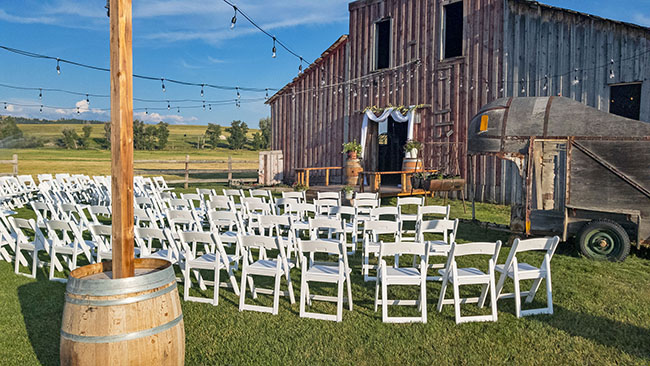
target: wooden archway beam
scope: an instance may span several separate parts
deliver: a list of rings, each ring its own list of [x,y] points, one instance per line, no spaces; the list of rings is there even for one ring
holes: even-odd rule
[[[111,172],[112,207],[112,244],[113,278],[122,278],[134,276],[134,248],[133,181],[133,94],[132,49],[132,5],[131,0],[110,0],[110,70],[111,104]]]

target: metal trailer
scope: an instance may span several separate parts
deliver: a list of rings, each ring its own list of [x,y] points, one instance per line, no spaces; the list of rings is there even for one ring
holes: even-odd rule
[[[567,98],[557,97],[531,97],[527,98],[504,98],[485,105],[471,121],[468,133],[469,179],[474,180],[475,161],[485,155],[497,156],[510,161],[518,167],[519,177],[509,180],[519,188],[511,206],[511,231],[529,235],[561,235],[564,241],[575,235],[581,252],[589,258],[623,261],[629,253],[631,237],[638,247],[650,244],[650,124],[599,111]]]

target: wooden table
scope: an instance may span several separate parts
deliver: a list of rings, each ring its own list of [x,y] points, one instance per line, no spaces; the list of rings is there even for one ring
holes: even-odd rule
[[[401,185],[402,193],[407,193],[407,180],[409,180],[413,174],[418,173],[435,173],[439,170],[429,169],[421,169],[423,170],[393,171],[384,171],[380,172],[376,171],[364,171],[359,173],[359,184],[360,192],[364,192],[364,176],[367,176],[369,179],[370,190],[373,192],[378,192],[380,188],[382,175],[392,175],[401,174]]]
[[[311,171],[318,170],[325,170],[325,186],[329,186],[329,180],[330,170],[334,170],[343,169],[343,167],[310,167],[306,168],[295,168],[297,183],[302,184],[309,187],[309,175]]]

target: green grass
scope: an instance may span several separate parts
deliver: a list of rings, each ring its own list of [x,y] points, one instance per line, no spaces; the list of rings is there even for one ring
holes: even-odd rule
[[[428,324],[383,324],[380,313],[373,310],[374,282],[364,283],[360,273],[360,255],[352,256],[354,311],[344,310],[342,323],[298,318],[298,303],[291,305],[286,297],[281,299],[279,315],[237,311],[238,298],[228,289],[220,289],[220,305],[216,307],[203,303],[182,302],[186,335],[186,361],[188,365],[328,364],[361,365],[402,364],[481,365],[487,364],[540,365],[610,365],[648,365],[650,361],[650,261],[647,253],[635,252],[623,263],[595,262],[579,257],[572,244],[562,243],[552,261],[555,314],[515,318],[513,300],[499,300],[499,320],[495,323],[454,324],[453,306],[445,306],[441,314],[434,310],[441,284],[428,284]],[[0,358],[2,364],[19,365],[43,364],[54,365],[58,364],[59,333],[65,285],[46,281],[44,269],[40,269],[37,281],[13,274],[10,264],[3,261],[0,265]],[[507,240],[507,235],[473,223],[460,223],[458,241]],[[509,219],[506,206],[477,205],[477,214],[485,220],[503,224]],[[390,289],[391,298],[417,298],[418,289],[412,287]],[[417,310],[410,307],[392,307],[390,315],[416,315]],[[464,314],[486,314],[487,310],[466,304]],[[291,272],[296,298],[299,294],[300,271]],[[523,261],[537,264],[543,258],[538,254],[521,255]],[[464,216],[460,202],[452,201],[452,217]],[[314,303],[314,309],[334,313],[334,304]],[[546,298],[542,287],[532,306],[543,306]],[[459,264],[485,266],[485,260],[470,259]],[[212,297],[212,288],[204,292],[192,287],[194,295]],[[503,247],[499,261],[504,262],[510,248]],[[334,294],[333,288],[318,287],[314,290]],[[260,303],[270,304],[270,297],[261,295]],[[463,289],[464,294],[477,293],[477,289]],[[27,210],[20,210],[20,216],[31,215]],[[505,290],[509,291],[513,288],[510,282]]]

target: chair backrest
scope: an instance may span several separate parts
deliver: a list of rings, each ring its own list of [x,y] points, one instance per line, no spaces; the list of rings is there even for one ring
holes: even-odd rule
[[[89,228],[93,242],[99,246],[99,250],[104,251],[108,251],[112,250],[112,229],[111,225],[91,224]]]
[[[296,198],[286,198],[282,197],[284,198],[279,198],[275,199],[274,206],[274,210],[275,214],[286,214],[288,209],[288,205],[291,203],[299,203],[299,200]]]
[[[313,202],[316,207],[317,213],[321,215],[327,215],[329,212],[330,207],[339,206],[341,202],[337,199],[315,199]]]
[[[377,193],[363,192],[355,192],[355,197],[354,195],[355,200],[378,200],[379,198],[379,194]]]
[[[268,203],[272,203],[273,202],[273,198],[272,194],[270,190],[258,189],[249,189],[249,196],[252,197],[256,197],[263,198],[264,201]]]
[[[429,206],[418,206],[418,220],[424,220],[424,216],[434,216],[440,218],[449,219],[450,207],[449,205],[445,206],[427,205]]]
[[[258,218],[257,226],[260,235],[269,236],[282,236],[286,235],[291,239],[293,236],[292,225],[293,219],[291,216],[277,215],[263,215]]]
[[[225,196],[232,200],[233,203],[241,203],[241,198],[245,197],[243,191],[240,189],[223,189],[224,196]]]
[[[443,239],[446,243],[450,244],[453,240],[456,236],[459,220],[457,219],[453,220],[443,219],[436,220],[418,221],[416,229],[416,238],[420,241],[424,241],[424,233],[443,234]]]
[[[386,206],[382,207],[372,208],[369,213],[371,220],[378,220],[385,219],[386,215],[390,217],[391,221],[397,221],[399,214],[398,208],[393,206]]]
[[[210,230],[214,232],[220,232],[225,230],[230,231],[235,231],[239,232],[243,231],[243,228],[240,216],[236,211],[208,211],[208,221],[210,225]]]
[[[208,202],[212,197],[217,196],[216,191],[213,189],[207,189],[197,188],[196,190],[198,195],[202,198],[203,201]]]
[[[52,245],[66,245],[75,242],[80,245],[84,245],[85,243],[81,234],[76,225],[71,223],[67,221],[59,220],[50,220],[46,222],[48,234],[48,238],[52,241]]]
[[[297,199],[299,203],[303,203],[306,202],[305,196],[305,192],[304,191],[298,192],[287,191],[283,191],[282,194],[282,198],[292,198]]]
[[[159,242],[163,249],[168,249],[170,254],[167,258],[172,259],[178,259],[179,251],[170,229],[166,228],[165,229],[136,227],[134,230],[135,240],[139,247],[146,250],[151,253],[154,239]]]
[[[317,192],[317,198],[318,200],[325,199],[333,199],[338,201],[340,205],[341,196],[341,192],[319,192],[321,191]]]
[[[258,235],[241,235],[241,244],[243,248],[255,248],[274,249],[278,249],[282,253],[284,253],[277,237]]]
[[[207,209],[210,210],[232,210],[233,208],[232,201],[226,196],[213,196],[207,204]]]
[[[422,243],[404,242],[400,242],[390,243],[381,241],[380,243],[379,258],[382,258],[386,256],[405,255],[412,255],[423,256],[424,258],[428,257],[428,244]]]
[[[315,204],[300,203],[288,203],[287,213],[299,219],[308,219],[310,212],[314,217],[317,213]]]
[[[212,233],[207,232],[185,231],[180,231],[179,236],[180,242],[185,252],[186,258],[190,260],[196,258],[197,244],[203,244],[205,249],[207,247],[206,251],[214,252],[215,246],[214,237]]]
[[[328,240],[317,239],[305,240],[298,239],[298,245],[300,252],[304,254],[309,253],[322,253],[329,254],[338,255],[342,258],[344,252],[342,243],[334,241]]]
[[[549,261],[550,261],[558,245],[560,240],[558,236],[552,237],[536,238],[520,240],[519,237],[515,239],[505,263],[505,268],[509,269],[517,253],[529,251],[545,251],[546,253],[545,258],[542,263],[543,266],[547,256]]]
[[[167,210],[166,215],[169,225],[173,232],[184,231],[202,231],[202,227],[200,219],[196,215],[193,211],[187,210]]]
[[[358,208],[367,208],[368,210],[372,208],[376,208],[380,206],[379,200],[377,199],[365,199],[359,198],[361,199],[355,199],[354,206]]]
[[[189,210],[193,210],[195,208],[194,207],[191,201],[186,199],[181,198],[179,199],[168,199],[167,204],[170,209],[177,210],[185,209]]]
[[[398,240],[401,236],[399,229],[399,223],[395,221],[381,220],[371,220],[365,222],[363,230],[364,234],[364,238],[370,235],[370,240],[375,241],[379,241],[379,235],[386,234],[392,234]]]
[[[462,244],[458,244],[454,241],[452,244],[449,255],[450,260],[454,260],[454,258],[462,256],[473,255],[492,255],[492,259],[495,264],[502,244],[500,240],[495,242],[475,242]]]
[[[425,202],[425,197],[423,196],[414,196],[410,197],[398,197],[397,200],[397,207],[400,207],[406,205],[424,206]]]
[[[315,240],[319,239],[319,234],[323,232],[330,238],[334,235],[338,236],[338,239],[345,240],[345,221],[340,220],[335,218],[326,218],[320,217],[318,218],[309,218],[309,231],[311,240]]]
[[[110,219],[112,216],[112,214],[109,206],[94,205],[88,207],[88,211],[94,224],[100,224],[99,217],[100,216],[102,216],[106,219]]]

